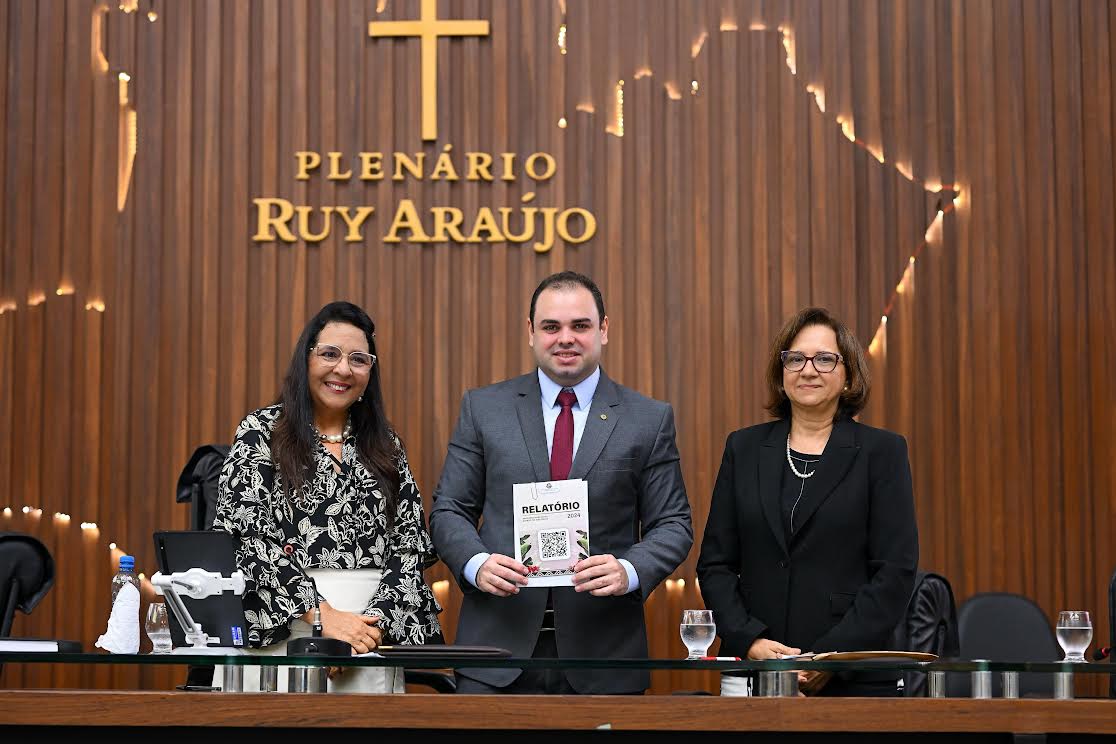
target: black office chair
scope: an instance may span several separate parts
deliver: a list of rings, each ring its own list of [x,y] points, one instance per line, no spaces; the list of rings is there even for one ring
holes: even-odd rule
[[[28,615],[53,586],[55,571],[54,561],[49,551],[41,541],[29,535],[11,532],[0,533],[0,637],[10,636],[16,609]]]
[[[225,445],[207,444],[197,448],[181,472],[176,485],[176,503],[190,503],[190,530],[207,530],[212,528],[218,499],[218,486],[221,468],[230,448]],[[188,665],[186,685],[190,687],[208,687],[212,685],[215,667],[211,665]]]
[[[2,532],[0,536],[0,637],[10,637],[16,609],[28,615],[53,586],[55,571],[54,561],[49,551],[41,541],[29,535],[12,532]]]
[[[224,445],[207,444],[197,448],[182,471],[177,482],[176,499],[178,503],[191,502],[191,530],[207,530],[211,528],[214,521],[218,495],[217,489],[221,468],[230,448]]]
[[[960,650],[957,611],[951,585],[945,577],[937,573],[920,571],[916,575],[915,585],[904,617],[892,634],[891,649],[932,653],[941,658],[958,657]],[[903,675],[903,696],[908,697],[925,697],[927,693],[927,676],[920,672],[908,672]]]
[[[1110,646],[1116,642],[1116,572],[1114,572],[1110,580],[1108,595],[1109,628],[1108,643]],[[1109,674],[1110,686],[1110,698],[1116,698],[1116,674]],[[1110,653],[1108,659],[1109,663],[1116,663],[1116,654]]]
[[[177,483],[176,498],[177,503],[191,502],[191,530],[207,530],[212,528],[219,494],[218,490],[221,468],[230,448],[224,445],[208,444],[197,448],[181,473]],[[405,683],[427,686],[441,693],[453,693],[457,689],[453,674],[434,670],[419,670],[405,669]],[[208,666],[189,666],[187,685],[200,686],[211,686],[214,667]],[[436,643],[442,643],[441,638],[430,641]]]
[[[960,658],[970,660],[1053,662],[1060,660],[1062,656],[1053,630],[1044,612],[1029,598],[1017,594],[993,592],[974,595],[963,603],[958,613],[958,626],[960,645]],[[1019,693],[1021,697],[1052,697],[1054,684],[1052,674],[1020,673],[1019,678]],[[948,673],[947,678],[947,692],[950,697],[967,697],[971,695],[970,674]],[[994,674],[992,695],[996,697],[1003,695],[1000,674]]]

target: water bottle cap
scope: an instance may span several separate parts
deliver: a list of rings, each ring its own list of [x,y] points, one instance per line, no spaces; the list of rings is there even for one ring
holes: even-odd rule
[[[135,564],[135,560],[133,556],[127,555],[122,555],[119,560],[119,569],[122,570],[130,571],[134,570]]]

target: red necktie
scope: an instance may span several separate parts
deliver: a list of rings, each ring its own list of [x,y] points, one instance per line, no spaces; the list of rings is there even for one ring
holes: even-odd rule
[[[572,411],[572,406],[577,403],[576,395],[572,390],[564,389],[557,395],[557,403],[562,407],[556,421],[551,449],[550,470],[550,476],[552,480],[563,480],[568,477],[572,464],[573,455],[574,429]]]

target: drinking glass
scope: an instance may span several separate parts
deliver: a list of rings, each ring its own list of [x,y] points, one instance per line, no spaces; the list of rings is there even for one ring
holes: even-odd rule
[[[688,659],[699,659],[707,655],[708,649],[712,644],[715,638],[716,632],[712,610],[683,610],[680,628],[681,639],[688,649]]]
[[[166,605],[161,602],[152,602],[149,606],[146,616],[145,629],[152,642],[152,654],[170,654],[172,649],[172,643]]]
[[[1065,653],[1065,662],[1085,662],[1084,653],[1091,641],[1093,632],[1090,616],[1087,611],[1063,611],[1059,613],[1056,629],[1056,636],[1059,644]]]

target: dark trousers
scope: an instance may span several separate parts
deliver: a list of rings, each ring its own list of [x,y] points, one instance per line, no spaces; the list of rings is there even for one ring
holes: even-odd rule
[[[463,676],[459,673],[455,673],[458,694],[561,694],[570,695],[578,693],[570,686],[563,669],[525,669],[519,677],[506,687],[497,687]],[[557,658],[556,634],[552,629],[539,632],[539,637],[532,654],[532,658]]]

